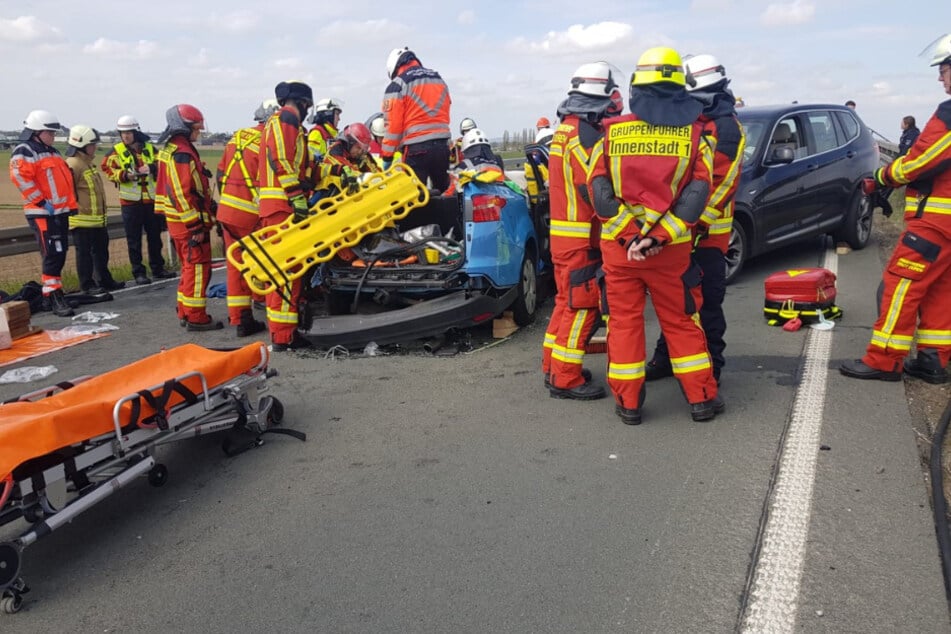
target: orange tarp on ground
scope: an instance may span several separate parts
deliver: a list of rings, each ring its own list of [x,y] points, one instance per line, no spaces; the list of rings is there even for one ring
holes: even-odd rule
[[[126,396],[163,383],[192,371],[202,372],[210,390],[240,375],[266,368],[268,356],[264,343],[256,342],[234,351],[213,351],[194,344],[187,344],[154,355],[78,384],[71,388],[35,402],[19,402],[0,404],[0,481],[26,461],[114,430],[113,409],[117,401]],[[193,392],[201,396],[201,383],[197,376],[182,381]],[[125,403],[120,420],[124,426],[128,421],[132,403]],[[155,413],[143,400],[141,404],[140,419]],[[184,400],[175,392],[168,402],[170,407]]]
[[[42,331],[37,333],[14,340],[12,348],[0,350],[0,367],[8,365],[95,339],[108,336],[109,332],[81,335],[60,341],[53,341],[48,331]]]

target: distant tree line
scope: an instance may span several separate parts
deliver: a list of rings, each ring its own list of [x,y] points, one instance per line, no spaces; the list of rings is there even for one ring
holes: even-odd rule
[[[534,138],[535,132],[534,128],[524,128],[520,131],[514,131],[504,130],[501,143],[498,149],[503,151],[516,150],[521,150],[525,146],[534,142]]]

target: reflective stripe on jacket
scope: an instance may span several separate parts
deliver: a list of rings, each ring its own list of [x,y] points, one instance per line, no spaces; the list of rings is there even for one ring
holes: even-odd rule
[[[26,216],[65,215],[77,208],[71,170],[57,149],[40,142],[35,136],[16,146],[11,153],[9,168],[10,178],[24,200],[24,211]],[[53,206],[52,214],[41,206],[45,201]]]
[[[698,246],[717,248],[725,253],[728,248],[733,223],[735,194],[738,188],[746,139],[742,126],[734,115],[712,119],[700,118],[706,122],[705,133],[708,138],[713,138],[715,147],[711,191],[698,226],[707,227],[708,234],[698,242]]]
[[[101,168],[110,180],[118,186],[120,202],[129,203],[142,201],[147,202],[153,201],[155,197],[155,180],[151,173],[129,180],[128,171],[135,171],[143,165],[152,166],[157,161],[157,154],[155,148],[151,142],[145,142],[141,152],[137,153],[122,142],[118,142],[109,154],[105,156],[101,164]]]
[[[573,113],[565,116],[555,132],[549,150],[549,183],[551,248],[553,255],[561,255],[583,249],[599,248],[600,232],[600,223],[591,202],[582,195],[586,188],[591,166],[590,161],[593,146],[585,147],[580,136],[580,128],[583,124],[594,133],[593,127]],[[530,168],[526,168],[526,175],[530,172]]]
[[[423,67],[416,60],[404,65],[385,91],[382,107],[385,119],[386,133],[382,142],[382,158],[387,161],[404,146],[412,144],[441,139],[451,140],[450,117],[451,100],[448,87],[437,72]]]
[[[307,143],[309,151],[314,160],[319,162],[328,153],[328,147],[333,140],[337,137],[338,133],[337,129],[330,123],[316,124],[309,132],[307,136]]]
[[[234,227],[252,228],[257,224],[259,215],[258,202],[258,188],[259,158],[261,134],[264,127],[263,123],[255,127],[239,129],[227,143],[217,169],[220,197],[217,216],[220,221]]]
[[[77,152],[74,156],[68,157],[66,161],[72,173],[78,209],[78,213],[69,217],[69,228],[100,228],[105,227],[107,223],[105,193],[102,178],[97,167],[93,165],[93,157],[89,156],[83,152]]]
[[[349,157],[347,145],[342,141],[335,141],[330,146],[329,150],[321,162],[319,168],[319,181],[316,188],[317,191],[325,190],[327,195],[334,195],[342,190],[341,177],[347,169],[357,173],[379,172],[383,170],[371,154],[367,154],[360,160],[355,162]]]
[[[922,222],[933,227],[951,240],[951,99],[940,104],[908,152],[894,160],[888,166],[877,169],[875,177],[880,184],[892,187],[906,185],[905,210],[906,219],[918,217]]]
[[[684,126],[665,126],[653,125],[631,114],[607,120],[603,140],[596,145],[591,158],[592,166],[589,178],[589,190],[598,177],[608,177],[619,205],[617,214],[610,218],[602,218],[602,240],[623,240],[626,244],[636,237],[651,237],[667,244],[691,241],[691,229],[695,222],[680,218],[672,211],[683,189],[692,181],[703,181],[708,188],[712,177],[713,151],[712,144],[702,138],[704,124],[699,120]]]
[[[156,212],[165,215],[168,223],[184,224],[190,231],[212,226],[210,185],[196,148],[185,135],[174,135],[158,154],[158,171],[156,179]]]
[[[301,179],[306,173],[309,163],[306,150],[306,136],[299,117],[291,107],[284,106],[269,117],[262,133],[258,178],[260,216],[266,217],[276,213],[286,213],[292,210],[289,201],[293,197],[304,195]]]

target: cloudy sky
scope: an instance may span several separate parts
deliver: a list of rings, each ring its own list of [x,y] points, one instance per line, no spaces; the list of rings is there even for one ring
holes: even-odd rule
[[[276,3],[271,13],[267,3],[232,0],[216,3],[175,0],[144,2],[102,0],[81,3],[44,0],[6,0],[0,4],[0,56],[4,89],[0,98],[0,129],[19,129],[28,110],[50,109],[65,124],[83,123],[110,130],[119,114],[134,113],[146,129],[161,131],[167,106],[186,101],[201,108],[212,131],[230,131],[250,123],[254,108],[284,78],[310,82],[317,98],[331,96],[344,102],[343,122],[362,120],[378,109],[386,83],[385,60],[392,47],[410,46],[428,67],[438,70],[451,88],[453,127],[469,115],[491,136],[533,125],[540,114],[552,117],[575,67],[604,58],[629,75],[643,49],[657,45],[671,46],[684,53],[713,53],[726,67],[735,93],[751,105],[794,101],[840,103],[853,98],[864,121],[885,136],[897,141],[900,117],[910,113],[923,122],[945,98],[935,72],[918,54],[930,41],[951,30],[951,4],[943,0],[910,0],[899,3],[876,0],[677,0],[660,1],[612,0],[584,3],[555,0],[457,2],[443,1]]]

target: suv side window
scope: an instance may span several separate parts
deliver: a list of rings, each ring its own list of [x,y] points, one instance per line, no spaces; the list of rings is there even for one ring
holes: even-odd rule
[[[792,149],[796,158],[801,158],[805,150],[800,131],[795,117],[788,117],[779,121],[773,129],[767,154],[767,156],[771,156],[779,148],[787,148]]]
[[[858,121],[856,120],[855,115],[850,112],[840,111],[835,111],[835,115],[845,134],[846,142],[850,141],[859,136],[860,128]]]
[[[810,154],[818,154],[837,148],[836,134],[831,111],[815,111],[808,114],[808,123],[812,136],[812,147],[810,147]]]

